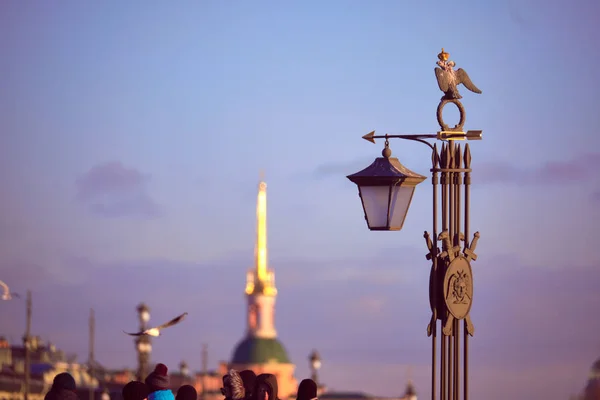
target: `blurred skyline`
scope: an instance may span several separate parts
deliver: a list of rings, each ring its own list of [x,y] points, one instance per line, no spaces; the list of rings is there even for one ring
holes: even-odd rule
[[[121,331],[137,328],[136,305],[142,300],[150,306],[153,323],[188,310],[186,322],[154,341],[152,362],[165,362],[173,371],[181,359],[200,370],[202,342],[209,343],[210,366],[228,358],[245,331],[244,275],[253,262],[256,192],[260,169],[268,185],[269,255],[279,289],[275,324],[301,378],[309,376],[307,356],[316,347],[323,358],[322,380],[333,389],[359,389],[382,396],[403,393],[409,365],[420,397],[429,397],[430,342],[425,333],[430,316],[427,293],[429,268],[422,232],[431,229],[430,183],[418,186],[402,232],[368,232],[355,186],[344,177],[368,165],[380,152],[384,143],[369,144],[359,137],[372,130],[382,133],[419,133],[436,131],[435,109],[441,95],[432,72],[442,46],[483,92],[481,96],[462,90],[468,129],[483,129],[484,141],[472,143],[473,162],[471,231],[481,231],[474,268],[475,292],[472,316],[476,331],[471,343],[471,397],[492,399],[563,398],[582,389],[590,366],[600,356],[599,321],[593,317],[600,303],[600,256],[594,249],[600,210],[598,111],[598,1],[415,2],[341,0],[292,2],[261,1],[228,3],[214,1],[87,3],[65,0],[58,3],[0,3],[0,121],[0,278],[16,292],[34,291],[33,332],[86,360],[88,308],[96,309],[98,361],[110,367],[136,366],[133,341]],[[17,342],[25,329],[24,301],[0,302],[0,333]],[[409,169],[427,175],[430,152],[418,144],[391,141],[392,152]]]

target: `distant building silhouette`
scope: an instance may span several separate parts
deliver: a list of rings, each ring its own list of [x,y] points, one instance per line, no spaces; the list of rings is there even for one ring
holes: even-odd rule
[[[68,372],[74,377],[78,389],[87,393],[89,388],[98,389],[98,380],[89,374],[87,366],[76,363],[75,356],[66,356],[64,352],[57,349],[50,343],[44,343],[39,336],[32,337],[29,400],[43,400],[45,393],[49,390],[56,375],[63,372]],[[23,398],[23,387],[25,367],[25,350],[23,346],[12,346],[4,337],[0,337],[0,399],[19,400]]]
[[[569,400],[600,400],[600,359],[597,359],[592,365],[589,372],[587,381],[582,394],[576,396],[572,396]]]
[[[590,369],[587,384],[584,390],[583,400],[600,400],[600,358],[593,363]]]

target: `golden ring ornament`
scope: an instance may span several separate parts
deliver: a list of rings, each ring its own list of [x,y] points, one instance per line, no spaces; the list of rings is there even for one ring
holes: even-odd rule
[[[456,99],[442,99],[438,105],[436,115],[437,120],[440,127],[443,131],[450,132],[462,132],[464,125],[466,121],[466,113],[464,107],[460,101]],[[443,109],[448,103],[452,103],[458,108],[459,114],[459,122],[452,128],[448,125],[447,125],[443,119]]]

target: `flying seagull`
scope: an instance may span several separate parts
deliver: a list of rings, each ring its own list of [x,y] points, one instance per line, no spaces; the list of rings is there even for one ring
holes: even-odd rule
[[[0,281],[0,288],[2,288],[2,293],[1,300],[10,300],[14,297],[16,298],[20,298],[20,295],[16,293],[11,293],[9,288],[7,284],[2,281]]]
[[[441,100],[447,100],[460,99],[463,97],[459,94],[457,86],[462,84],[469,90],[475,93],[479,94],[483,93],[471,81],[466,71],[461,68],[454,70],[455,62],[453,61],[448,61],[449,55],[442,47],[442,52],[438,54],[439,61],[435,63],[439,66],[434,69],[439,88],[444,94]]]
[[[188,313],[186,312],[173,319],[166,323],[156,327],[150,328],[141,332],[133,333],[123,332],[131,336],[150,336],[157,337],[161,335],[160,331],[165,328],[167,328],[177,324],[185,318]]]

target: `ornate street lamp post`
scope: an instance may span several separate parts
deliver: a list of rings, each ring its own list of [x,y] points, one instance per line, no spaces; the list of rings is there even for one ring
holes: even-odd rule
[[[26,330],[23,339],[22,337],[25,355],[24,370],[24,385],[23,389],[24,393],[23,396],[24,400],[29,400],[30,388],[31,362],[32,343],[31,340],[31,329],[32,307],[32,295],[30,290],[27,291],[26,306]],[[10,298],[10,293],[8,295]]]
[[[206,397],[207,392],[206,388],[208,369],[208,344],[203,344],[202,347],[202,374],[201,383],[202,389],[200,394],[200,398],[201,400],[205,400],[207,396]]]
[[[179,365],[181,375],[186,379],[189,378],[190,372],[189,368],[186,362],[185,361],[181,361]]]
[[[317,351],[313,350],[309,357],[310,366],[311,370],[311,379],[317,384],[317,388],[319,386],[318,375],[318,371],[321,367],[321,359]]]
[[[150,356],[152,349],[150,336],[146,335],[142,335],[135,339],[136,348],[138,360],[138,369],[136,374],[137,378],[136,379],[143,382],[147,375],[149,374],[148,369],[150,360]],[[138,316],[140,324],[140,331],[143,331],[147,329],[147,325],[150,318],[150,310],[144,303],[140,303],[137,307]]]
[[[439,87],[444,93],[437,110],[437,119],[441,130],[435,134],[405,135],[384,135],[376,136],[374,131],[362,137],[375,144],[375,138],[385,138],[385,145],[382,156],[360,172],[347,176],[358,188],[367,224],[370,230],[401,230],[416,186],[427,178],[405,168],[397,158],[390,157],[389,138],[396,138],[420,142],[429,146],[432,152],[433,218],[432,234],[425,232],[424,236],[428,250],[426,258],[432,262],[430,273],[429,294],[432,316],[426,332],[432,338],[432,376],[431,385],[432,399],[436,400],[437,374],[437,353],[438,319],[441,323],[439,373],[439,390],[440,400],[451,400],[468,399],[468,337],[474,335],[474,328],[469,315],[473,296],[473,283],[471,262],[477,259],[475,251],[479,233],[475,233],[473,241],[469,241],[470,225],[471,152],[467,143],[462,150],[457,141],[482,139],[482,131],[464,131],[465,113],[457,87],[461,83],[474,93],[482,93],[471,81],[463,69],[454,70],[455,63],[449,60],[449,54],[442,49],[435,71]],[[449,103],[456,105],[460,114],[460,121],[452,129],[443,121],[442,114],[444,106]],[[428,138],[443,141],[440,152],[435,144],[428,143]],[[437,199],[441,193],[441,205]],[[441,252],[437,242],[441,241]]]

